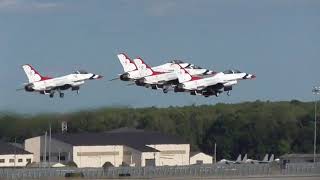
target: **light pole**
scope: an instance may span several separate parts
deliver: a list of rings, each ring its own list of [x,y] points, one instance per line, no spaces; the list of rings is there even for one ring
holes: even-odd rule
[[[316,134],[317,136],[316,132],[317,114],[317,96],[315,95],[319,95],[320,93],[320,87],[314,87],[312,91],[315,96],[315,113],[314,116],[315,116],[314,119],[314,148],[313,161],[315,164],[316,160]]]

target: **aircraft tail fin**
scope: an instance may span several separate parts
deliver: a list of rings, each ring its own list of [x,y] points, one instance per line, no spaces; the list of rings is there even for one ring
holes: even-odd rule
[[[25,74],[26,74],[29,81],[29,83],[30,83],[38,81],[46,80],[51,79],[51,77],[47,77],[43,76],[37,71],[29,64],[26,64],[22,66],[24,70]]]
[[[236,162],[241,162],[241,154],[239,154],[236,160]]]
[[[267,162],[269,157],[269,156],[270,155],[266,154],[263,159],[262,161],[265,162]]]
[[[161,72],[156,72],[148,65],[142,60],[143,59],[139,57],[139,58],[134,59],[134,62],[137,68],[140,73],[140,74],[142,77],[156,75],[160,73]]]
[[[124,53],[121,53],[117,55],[118,58],[123,68],[124,72],[128,72],[132,71],[137,70],[137,68],[134,62]]]
[[[247,160],[247,154],[245,154],[245,156],[243,158],[242,162],[246,162]]]
[[[179,83],[182,83],[194,80],[202,79],[201,78],[192,76],[190,73],[179,64],[173,64],[173,67],[176,74],[178,78]]]
[[[274,160],[274,154],[272,154],[269,159],[269,162],[273,162]]]

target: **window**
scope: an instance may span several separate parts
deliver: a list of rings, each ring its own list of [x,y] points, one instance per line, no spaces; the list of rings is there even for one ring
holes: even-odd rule
[[[23,162],[23,159],[18,159],[19,164],[20,163]]]
[[[9,159],[9,163],[14,163],[14,159]]]
[[[0,163],[5,163],[5,159],[0,159]]]
[[[66,157],[64,156],[60,156],[60,160],[63,161],[67,160],[66,159]]]
[[[201,160],[197,160],[196,163],[198,165],[202,165],[203,163],[203,161]]]
[[[31,163],[31,159],[26,159],[27,164],[28,163]]]
[[[40,160],[43,161],[47,161],[49,158],[47,155],[44,159],[43,156],[40,156]]]

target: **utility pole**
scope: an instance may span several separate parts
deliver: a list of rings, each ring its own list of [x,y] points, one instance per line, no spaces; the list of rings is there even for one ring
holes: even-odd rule
[[[16,149],[17,141],[16,143],[16,138],[15,136],[15,140],[14,144],[15,142],[14,147],[14,168],[16,168]]]
[[[215,142],[214,147],[214,163],[218,162],[216,160],[216,154],[217,144]]]
[[[317,100],[318,102],[317,97],[318,94],[319,96],[320,92],[320,87],[314,87],[312,91],[315,96],[315,103],[314,118],[314,149],[313,158],[313,162],[316,163],[316,144],[317,128]]]
[[[49,128],[49,158],[48,156],[49,160],[48,158],[49,162],[49,169],[51,165],[50,166],[51,160],[51,123],[50,121]]]
[[[45,131],[44,142],[44,148],[43,159],[43,163],[45,166],[46,162],[46,157],[47,151],[46,153],[47,149],[46,150],[47,146],[47,131]]]

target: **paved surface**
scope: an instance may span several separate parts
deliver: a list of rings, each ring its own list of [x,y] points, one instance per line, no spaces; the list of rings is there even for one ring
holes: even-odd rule
[[[318,176],[311,176],[313,177],[302,176],[296,177],[298,176],[289,176],[285,177],[279,176],[261,177],[225,177],[221,178],[215,177],[209,178],[211,177],[200,178],[202,177],[194,178],[196,177],[190,178],[182,178],[184,177],[178,178],[157,178],[155,179],[164,180],[171,180],[176,179],[181,180],[179,179],[187,180],[196,179],[213,180],[221,179],[236,180],[242,180],[246,179],[251,180],[320,180],[320,175]]]
[[[217,180],[221,179],[226,180],[246,180],[244,179],[253,180],[320,180],[320,175],[318,176],[285,176],[287,177],[282,176],[278,176],[262,177],[225,177],[221,178],[215,177],[181,177],[163,178],[144,178],[146,179],[165,180],[195,180],[199,179],[206,180]],[[55,179],[55,178],[53,179],[46,179],[49,180],[71,180],[74,178],[59,178]],[[130,178],[126,179],[124,178],[120,178],[118,179],[125,180],[139,180],[143,178]],[[90,179],[93,180],[101,180],[99,179]]]

